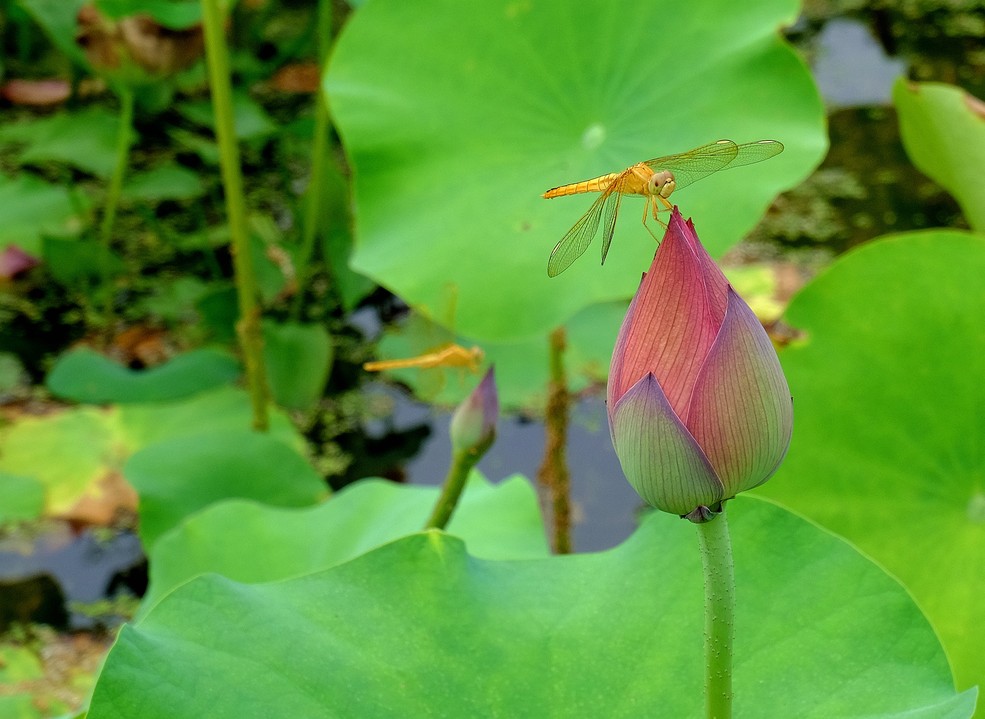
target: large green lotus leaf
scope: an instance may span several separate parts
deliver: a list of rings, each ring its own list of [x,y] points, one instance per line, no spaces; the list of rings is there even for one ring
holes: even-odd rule
[[[104,666],[92,699],[89,719],[141,718],[344,717],[698,717],[702,714],[702,581],[695,527],[667,514],[651,514],[630,540],[612,551],[596,554],[500,562],[469,557],[460,539],[435,531],[413,535],[323,572],[271,584],[245,585],[213,574],[198,578],[170,593],[138,625],[124,627]],[[765,502],[742,498],[730,504],[738,594],[735,684],[736,718],[967,718],[973,710],[974,691],[957,696],[940,642],[903,587],[845,542],[790,513]]]
[[[788,308],[787,321],[806,332],[806,340],[783,351],[782,360],[795,402],[796,424],[790,451],[781,469],[762,491],[850,539],[905,582],[938,630],[954,666],[959,688],[985,684],[985,474],[985,334],[981,325],[985,309],[985,236],[940,230],[885,237],[845,256],[801,291]]]
[[[30,254],[37,256],[41,254],[41,237],[46,234],[67,235],[78,231],[80,226],[79,209],[74,203],[66,189],[50,185],[24,173],[11,180],[0,174],[0,207],[4,207],[4,220],[0,228],[0,250],[11,244],[15,244]]]
[[[133,455],[123,468],[124,477],[139,493],[140,535],[145,547],[152,547],[160,536],[190,514],[218,501],[234,497],[247,498],[281,507],[301,507],[313,504],[325,495],[326,487],[322,479],[301,455],[275,437],[244,430],[217,430],[163,440],[150,445]],[[245,544],[251,552],[257,548],[253,545]]]
[[[594,195],[545,200],[540,197],[547,188],[623,169],[642,160],[684,151],[726,137],[742,143],[772,137],[787,144],[784,154],[759,165],[719,173],[675,195],[711,250],[718,254],[749,231],[775,194],[800,182],[819,161],[826,148],[822,105],[805,65],[777,33],[797,16],[798,4],[792,0],[740,3],[712,0],[678,3],[590,0],[573,4],[564,0],[483,0],[479,2],[376,0],[355,12],[337,42],[324,82],[329,102],[353,169],[357,241],[352,266],[439,320],[443,296],[449,285],[458,291],[456,330],[481,342],[540,338],[590,304],[631,296],[652,257],[655,242],[641,225],[642,201],[627,199],[606,266],[599,268],[599,240],[571,269],[553,280],[545,274],[550,249],[590,206]]]
[[[239,363],[228,353],[213,349],[194,350],[177,356],[160,366],[143,370],[131,370],[90,349],[82,348],[67,352],[60,357],[46,379],[46,386],[57,396],[79,402],[96,403],[118,402],[125,403],[179,399],[227,384],[236,379],[240,373]]]
[[[233,430],[249,427],[252,421],[252,408],[250,396],[239,388],[223,387],[216,390],[205,392],[185,400],[134,405],[129,405],[119,408],[120,423],[124,430],[128,446],[134,450],[160,440],[181,436],[192,435],[212,430],[227,429]],[[269,412],[269,434],[290,446],[298,452],[304,452],[305,443],[284,412],[271,408]]]
[[[163,536],[154,546],[150,556],[150,585],[142,605],[144,612],[171,590],[198,574],[212,572],[246,583],[272,581],[322,570],[351,559],[371,549],[421,529],[437,499],[439,488],[395,484],[386,480],[368,479],[350,485],[318,506],[301,509],[283,509],[243,500],[222,501],[188,518]],[[448,527],[448,531],[464,539],[473,555],[493,559],[545,557],[549,554],[535,492],[527,480],[517,475],[494,486],[476,473],[470,480]]]
[[[170,438],[201,434],[212,430],[245,428],[251,426],[250,398],[241,390],[229,387],[179,401],[105,408],[79,407],[40,416],[22,416],[0,430],[0,472],[33,479],[45,488],[45,513],[51,515],[73,515],[72,510],[84,502],[90,505],[97,503],[111,507],[117,499],[107,495],[106,484],[114,478],[130,455],[148,444]],[[282,412],[274,411],[271,415],[271,435],[298,453],[303,450],[304,442]]]
[[[938,83],[910,83],[901,77],[894,86],[893,95],[899,117],[901,137],[908,155],[916,166],[950,192],[959,203],[970,225],[978,231],[985,231],[985,187],[981,170],[985,165],[985,103],[956,87]]]
[[[486,367],[494,364],[501,407],[540,410],[544,406],[550,374],[550,341],[547,336],[523,341],[503,342],[486,342],[481,345],[484,357],[479,369],[474,375],[464,368],[413,368],[387,371],[388,375],[409,386],[420,399],[444,406],[456,406],[478,385]],[[595,383],[604,383],[618,328],[628,307],[625,300],[596,304],[583,309],[566,323],[566,347],[564,359],[569,391],[578,392]],[[453,340],[465,349],[475,345],[466,338],[453,335],[444,328],[417,315],[411,315],[410,320],[387,331],[378,347],[381,358],[389,360],[419,356]]]

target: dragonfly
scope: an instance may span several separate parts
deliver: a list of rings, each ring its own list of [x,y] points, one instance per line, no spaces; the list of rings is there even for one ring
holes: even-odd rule
[[[671,194],[721,170],[757,163],[779,154],[785,147],[777,140],[764,140],[743,144],[724,139],[677,154],[660,157],[635,164],[623,171],[553,188],[542,194],[546,199],[590,192],[601,193],[589,209],[571,228],[554,247],[548,262],[548,276],[553,277],[564,271],[586,251],[602,226],[602,261],[603,265],[611,243],[622,198],[627,195],[642,195],[646,201],[643,210],[643,226],[659,241],[646,222],[651,211],[655,221],[664,226],[658,216],[659,211],[670,210],[672,206],[668,199]]]
[[[484,358],[484,351],[477,346],[466,347],[456,342],[456,334],[448,328],[454,326],[454,317],[458,293],[457,287],[450,283],[440,292],[441,298],[437,303],[443,310],[439,313],[445,320],[440,324],[432,319],[432,314],[428,308],[422,308],[411,313],[394,336],[402,339],[409,356],[371,361],[363,364],[363,370],[370,372],[387,372],[405,370],[420,370],[415,373],[402,376],[406,383],[411,386],[415,394],[426,401],[434,401],[440,396],[444,399],[458,394],[454,388],[445,393],[447,370],[458,370],[463,379],[465,372],[476,374]]]
[[[454,405],[459,400],[466,387],[464,381],[465,373],[476,374],[484,357],[484,352],[477,346],[467,347],[451,342],[445,342],[421,354],[411,357],[372,361],[363,364],[364,371],[375,372],[409,370],[417,373],[401,378],[412,390],[415,395],[425,402]],[[461,381],[457,389],[454,385],[448,389],[447,373],[458,371]]]
[[[388,371],[398,369],[416,368],[427,369],[441,367],[465,368],[474,373],[477,372],[484,355],[483,351],[477,346],[466,348],[454,343],[449,343],[424,354],[409,358],[373,361],[364,363],[363,369],[370,372]]]

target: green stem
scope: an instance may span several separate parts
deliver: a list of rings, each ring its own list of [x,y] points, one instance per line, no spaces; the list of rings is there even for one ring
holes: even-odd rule
[[[697,524],[704,576],[705,600],[705,675],[706,719],[730,719],[732,715],[732,675],[735,595],[733,562],[730,537],[724,508],[721,513],[704,522]]]
[[[312,275],[310,265],[313,257],[321,212],[321,200],[324,189],[325,164],[327,160],[329,127],[329,115],[323,94],[320,89],[316,96],[317,103],[314,134],[312,148],[313,155],[309,181],[305,197],[305,209],[301,242],[298,254],[296,273],[297,277],[297,287],[291,314],[296,321],[300,317],[307,285]]]
[[[456,507],[470,472],[492,444],[493,439],[491,436],[486,442],[469,450],[454,450],[451,465],[438,499],[424,527],[426,529],[436,528],[443,529],[447,526]]]
[[[229,63],[224,33],[225,19],[218,0],[202,0],[207,62],[225,199],[231,238],[235,280],[239,307],[239,318],[236,329],[244,359],[247,379],[253,410],[253,427],[259,431],[266,431],[268,427],[268,395],[262,345],[261,312],[258,301],[258,289],[251,255],[239,154],[235,133]]]
[[[296,267],[297,281],[296,293],[291,313],[293,319],[298,320],[301,314],[306,287],[311,277],[310,264],[314,254],[315,242],[318,233],[322,197],[324,188],[325,164],[328,158],[329,116],[326,97],[321,82],[315,97],[316,106],[315,123],[312,145],[312,162],[309,181],[305,196],[305,209],[301,240]],[[316,30],[319,68],[324,69],[332,39],[332,0],[319,0]]]
[[[134,103],[134,94],[131,88],[121,84],[118,89],[121,105],[118,131],[115,150],[114,165],[107,192],[106,200],[99,231],[100,242],[102,247],[101,270],[106,296],[104,310],[106,317],[107,331],[111,330],[114,308],[111,275],[111,241],[124,178],[129,160],[129,154],[133,135]]]
[[[556,554],[566,554],[572,552],[570,505],[570,475],[566,459],[566,444],[571,400],[566,381],[564,358],[566,346],[565,328],[561,327],[553,331],[550,337],[550,376],[549,391],[545,415],[545,428],[546,434],[544,458],[538,472],[539,484],[548,496],[541,501],[550,509],[546,513],[551,519],[551,544]]]

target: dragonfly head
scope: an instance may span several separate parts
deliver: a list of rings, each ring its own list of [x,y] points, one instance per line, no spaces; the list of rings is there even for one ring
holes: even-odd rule
[[[676,187],[674,175],[670,170],[662,170],[652,174],[647,185],[647,190],[650,195],[658,195],[664,198],[668,198],[672,193]]]

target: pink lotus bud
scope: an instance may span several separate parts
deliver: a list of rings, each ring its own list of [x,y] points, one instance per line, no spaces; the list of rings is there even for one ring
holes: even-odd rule
[[[499,403],[493,368],[491,367],[477,387],[473,391],[457,408],[452,417],[450,431],[453,448],[456,452],[469,452],[482,454],[489,448],[495,436],[496,423],[499,415]]]
[[[792,398],[773,346],[757,318],[736,292],[700,243],[690,220],[685,222],[675,206],[663,240],[627,312],[614,349],[608,381],[607,404],[612,442],[628,480],[645,501],[661,510],[703,522],[719,510],[721,502],[765,482],[773,474],[787,451],[792,431]]]

